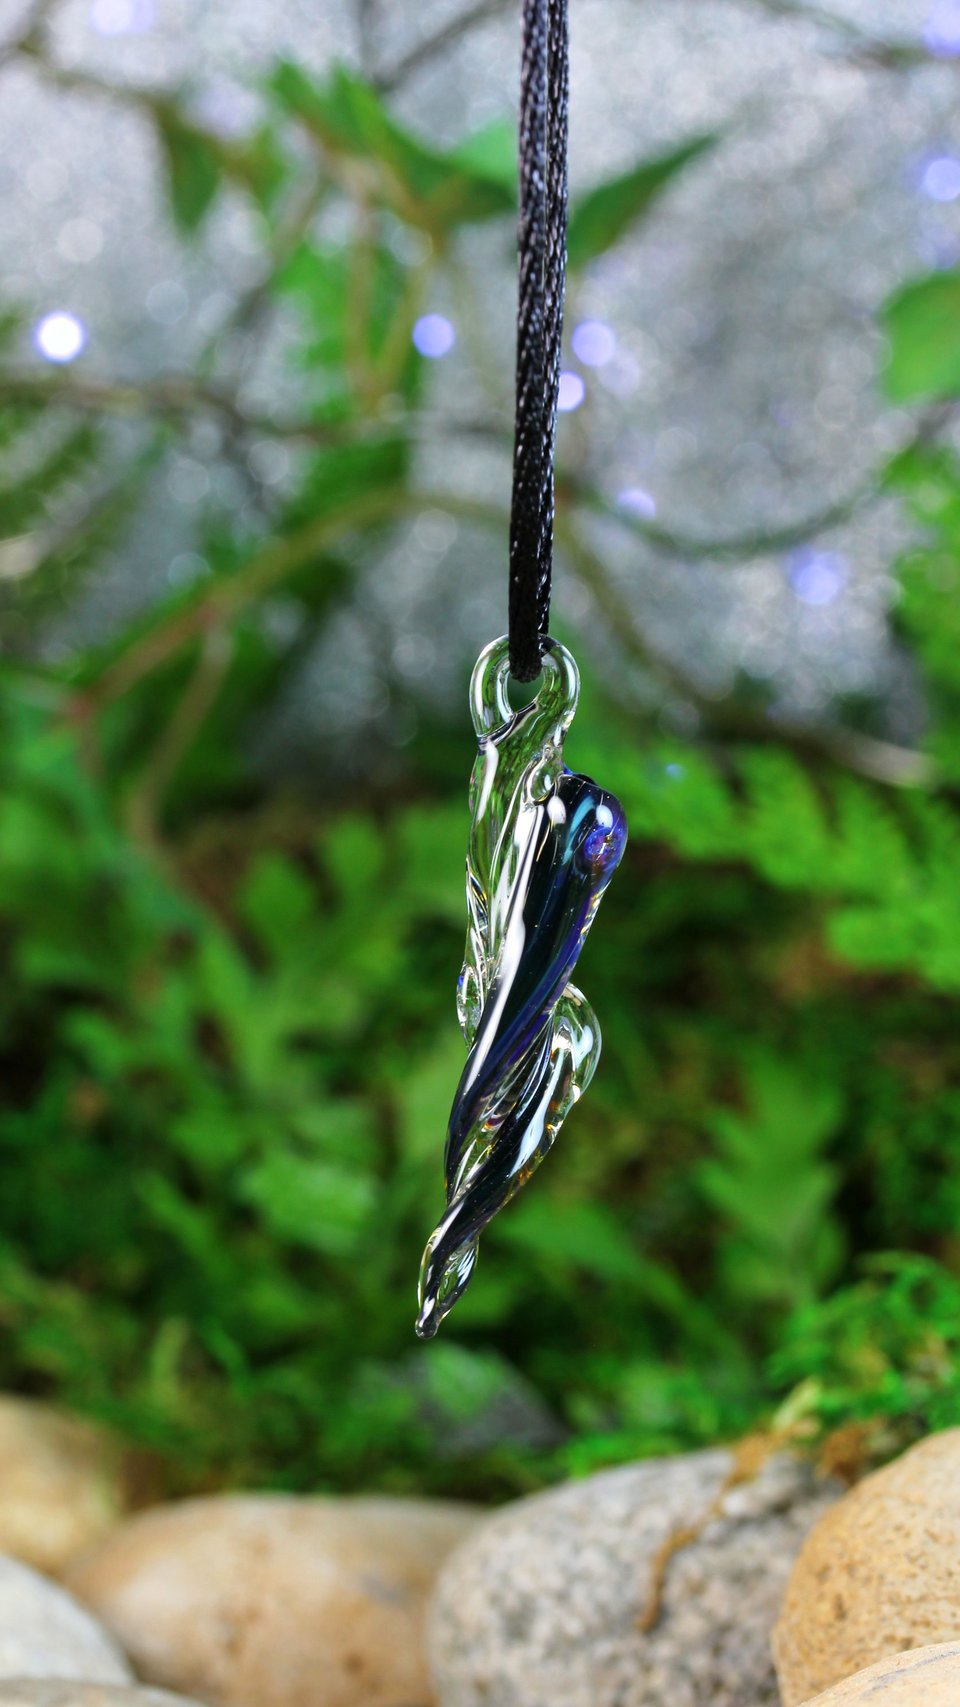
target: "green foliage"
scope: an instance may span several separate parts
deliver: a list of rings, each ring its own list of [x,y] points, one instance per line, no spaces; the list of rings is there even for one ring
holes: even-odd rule
[[[317,84],[298,66],[287,61],[275,68],[270,87],[285,111],[294,114],[322,146],[333,164],[361,162],[369,176],[369,192],[401,218],[437,236],[462,223],[484,220],[511,210],[515,200],[514,177],[505,162],[504,127],[498,126],[466,140],[447,154],[427,146],[396,122],[370,85],[340,66],[325,85]]]
[[[838,1225],[831,1211],[839,1170],[821,1159],[839,1127],[842,1107],[839,1085],[818,1077],[816,1065],[804,1072],[774,1055],[761,1053],[747,1063],[746,1081],[749,1099],[745,1112],[721,1107],[711,1112],[707,1123],[715,1141],[715,1154],[699,1167],[699,1184],[708,1203],[719,1213],[730,1230],[720,1247],[726,1286],[732,1297],[748,1304],[795,1302],[819,1291],[835,1276],[840,1254]]]
[[[503,1492],[634,1455],[723,1439],[776,1418],[817,1431],[867,1421],[890,1442],[960,1417],[957,1358],[960,1191],[960,815],[960,462],[927,431],[877,479],[915,529],[891,621],[928,707],[924,787],[898,791],[824,755],[859,753],[855,731],[834,743],[753,717],[761,742],[737,737],[703,703],[703,738],[664,741],[660,725],[586,692],[568,757],[621,795],[632,827],[629,852],[584,955],[583,979],[605,1028],[604,1065],[541,1177],[488,1232],[478,1276],[439,1345],[412,1340],[416,1264],[438,1202],[441,1140],[463,1053],[450,998],[462,946],[467,725],[454,737],[384,659],[395,727],[411,736],[388,773],[348,785],[308,755],[306,786],[276,784],[250,756],[329,624],[366,600],[364,573],[397,544],[397,524],[435,508],[506,535],[506,516],[468,491],[424,492],[419,443],[449,435],[411,335],[417,315],[456,292],[461,352],[478,329],[460,228],[515,214],[515,137],[501,121],[445,149],[408,130],[375,87],[343,68],[322,79],[280,63],[248,133],[227,138],[205,128],[184,96],[142,97],[160,141],[173,223],[198,244],[219,194],[241,198],[262,251],[258,281],[188,372],[142,388],[29,370],[18,316],[0,318],[0,613],[9,656],[0,679],[0,1381],[102,1416],[159,1457],[171,1489],[222,1483]],[[213,437],[235,484],[197,505],[192,579],[66,662],[39,667],[48,612],[149,520],[169,455]],[[574,206],[570,238],[573,273],[602,259],[717,139],[702,136],[592,189]],[[952,396],[951,274],[902,290],[886,311],[893,396]],[[259,414],[235,375],[272,320],[289,364],[289,405]],[[560,483],[561,540],[591,539],[602,498],[585,471]],[[497,445],[502,421],[472,421]]]
[[[696,137],[679,147],[637,165],[597,186],[573,202],[570,214],[568,237],[568,258],[571,269],[579,269],[608,251],[634,226],[641,220],[682,169],[716,145],[717,136],[708,134]]]
[[[898,564],[899,597],[897,621],[916,658],[935,713],[928,735],[928,747],[949,779],[960,777],[960,678],[957,667],[960,627],[958,596],[960,592],[960,463],[951,450],[923,445],[896,458],[888,472],[887,483],[905,502],[921,536]]]
[[[953,1205],[960,1208],[960,1095],[945,1091],[960,1064],[949,1016],[920,986],[869,987],[824,954],[824,817],[813,815],[802,770],[783,763],[771,815],[795,792],[790,864],[762,831],[757,789],[772,755],[751,754],[752,797],[699,768],[700,841],[684,852],[691,820],[661,812],[656,838],[642,827],[588,954],[585,980],[605,1019],[605,1068],[544,1176],[488,1234],[488,1257],[460,1312],[456,1341],[417,1349],[410,1338],[416,1257],[437,1195],[437,1152],[462,1051],[449,1008],[462,928],[462,801],[399,806],[375,819],[348,809],[269,835],[222,829],[243,851],[226,890],[217,878],[227,840],[183,850],[202,904],[132,848],[68,735],[10,679],[4,697],[0,851],[4,967],[0,1051],[8,1092],[0,1112],[0,1153],[8,1186],[0,1212],[1,1380],[26,1382],[107,1419],[163,1456],[172,1486],[203,1486],[210,1478],[306,1485],[432,1486],[480,1493],[747,1428],[796,1387],[796,1404],[827,1427],[842,1414],[855,1329],[868,1362],[880,1341],[890,1382],[915,1389],[918,1319],[889,1334],[873,1282],[829,1295],[855,1253],[919,1239],[949,1260]],[[634,768],[633,807],[641,827],[662,795],[662,765]],[[619,764],[615,726],[595,708],[584,734]],[[924,1392],[946,1419],[956,1391],[944,1372]],[[835,1337],[831,1325],[844,1309],[854,1326]],[[881,1409],[871,1386],[855,1414]],[[524,1419],[504,1438],[500,1413]]]
[[[855,1285],[841,1289],[825,1302],[798,1311],[785,1325],[784,1344],[771,1360],[771,1376],[778,1384],[796,1386],[789,1405],[792,1419],[814,1418],[826,1429],[861,1421],[881,1422],[892,1439],[906,1440],[924,1430],[955,1426],[960,1409],[960,1284],[954,1274],[920,1256],[884,1256],[865,1263],[866,1277]]]
[[[170,203],[175,222],[184,233],[191,234],[198,229],[221,187],[222,175],[220,154],[214,140],[199,127],[189,122],[173,104],[158,104],[155,110],[158,135],[163,149],[168,176]]]
[[[889,342],[889,355],[884,377],[887,394],[899,403],[956,396],[960,388],[960,272],[940,272],[909,282],[886,303],[881,322]]]

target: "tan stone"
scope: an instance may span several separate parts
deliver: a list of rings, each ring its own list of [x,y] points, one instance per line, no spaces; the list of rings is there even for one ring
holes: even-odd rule
[[[784,1707],[794,1707],[862,1669],[904,1650],[952,1641],[960,1636],[960,1429],[950,1429],[922,1441],[891,1464],[864,1479],[821,1517],[809,1533],[791,1574],[772,1643]]]
[[[28,1680],[0,1681],[0,1707],[199,1707],[180,1696],[146,1688],[102,1685],[58,1680]]]
[[[960,1702],[960,1643],[932,1645],[909,1650],[861,1671],[807,1703],[805,1707],[957,1707]]]
[[[425,1599],[441,1560],[475,1523],[478,1513],[462,1505],[384,1498],[293,1498],[265,1496],[220,1496],[157,1508],[126,1521],[70,1574],[70,1584],[122,1644],[142,1678],[226,1707],[427,1707],[432,1700],[424,1653],[423,1627]]]
[[[98,1540],[123,1509],[119,1453],[108,1437],[94,1426],[37,1402],[11,1397],[0,1397],[0,1551],[55,1575],[69,1559]]]

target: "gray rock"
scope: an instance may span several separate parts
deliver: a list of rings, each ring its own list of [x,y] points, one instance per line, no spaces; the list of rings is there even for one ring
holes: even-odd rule
[[[0,1682],[0,1707],[199,1707],[185,1698],[154,1689],[54,1680],[19,1679]]]
[[[118,1648],[94,1620],[63,1589],[12,1559],[0,1557],[0,1679],[78,1679],[94,1683],[125,1684],[133,1677]]]
[[[441,1571],[429,1618],[429,1651],[440,1707],[773,1707],[778,1698],[770,1651],[770,1634],[789,1571],[807,1530],[840,1490],[814,1479],[808,1467],[784,1455],[767,1460],[752,1479],[734,1483],[733,1454],[714,1450],[620,1468],[519,1502],[488,1520],[452,1554]],[[650,1609],[657,1564],[673,1541],[665,1563],[659,1614],[649,1631],[640,1627]]]

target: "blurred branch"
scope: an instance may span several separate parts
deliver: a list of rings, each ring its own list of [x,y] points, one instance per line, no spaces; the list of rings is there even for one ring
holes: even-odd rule
[[[274,236],[268,263],[261,276],[240,299],[226,323],[234,331],[249,332],[259,320],[263,311],[271,306],[270,296],[279,276],[309,233],[314,219],[327,196],[329,185],[325,178],[320,178],[311,183],[280,221]],[[214,345],[225,328],[220,328],[210,344]]]
[[[153,111],[175,98],[175,91],[158,84],[115,84],[93,72],[60,65],[49,54],[45,32],[36,28],[30,34],[19,38],[13,48],[13,53],[24,57],[48,82],[65,91],[83,93],[116,104]]]
[[[104,380],[0,372],[0,402],[61,407],[87,413],[135,418],[155,417],[188,420],[203,412],[221,416],[233,429],[277,438],[298,439],[324,445],[341,441],[345,435],[323,423],[258,414],[244,409],[232,391],[187,374],[163,376],[140,385]]]
[[[49,16],[58,0],[33,0],[33,4],[29,6],[19,30],[5,42],[0,44],[0,69],[20,55],[35,52],[43,41]]]
[[[0,539],[0,582],[23,582],[40,571],[53,559],[81,552],[91,536],[95,537],[106,519],[125,505],[145,475],[155,468],[164,451],[163,434],[158,431],[115,477],[30,532]]]
[[[85,719],[129,690],[193,641],[222,627],[326,549],[338,536],[432,508],[506,536],[508,518],[501,506],[446,493],[389,488],[343,505],[268,547],[238,572],[198,595],[196,601],[161,618],[74,701],[73,714]],[[559,516],[556,539],[630,656],[642,665],[665,690],[693,705],[701,716],[706,734],[723,739],[780,741],[808,758],[826,759],[871,780],[898,787],[930,786],[936,779],[934,767],[925,755],[848,730],[792,722],[757,712],[732,699],[718,700],[693,685],[682,668],[646,640],[630,607],[610,581],[604,565],[567,516]]]
[[[334,426],[306,418],[261,414],[245,409],[231,390],[186,374],[163,376],[140,385],[59,375],[0,374],[0,402],[51,405],[88,413],[138,419],[158,418],[188,424],[203,411],[221,417],[229,432],[324,446],[356,441],[377,427],[376,419]],[[655,552],[680,564],[754,560],[806,544],[850,520],[864,503],[878,495],[878,473],[872,469],[846,495],[821,509],[781,526],[716,537],[697,535],[625,512],[599,489],[562,470],[557,478],[560,495],[649,545]],[[509,434],[497,422],[437,415],[412,423],[426,438],[478,436],[500,443],[508,454]],[[957,410],[952,403],[925,412],[916,430],[902,448],[907,451],[929,443]]]
[[[815,25],[835,35],[841,56],[845,61],[872,68],[899,71],[916,65],[932,63],[932,56],[922,43],[907,39],[899,40],[875,36],[850,19],[817,4],[804,4],[802,0],[737,0],[778,19]]]
[[[376,75],[377,51],[377,36],[380,24],[380,7],[379,0],[353,0],[352,8],[356,33],[358,56],[364,76],[372,80]]]
[[[626,512],[595,487],[565,476],[559,482],[583,507],[647,542],[662,555],[681,562],[721,562],[731,559],[748,561],[805,544],[852,519],[863,505],[880,494],[878,469],[870,468],[844,497],[794,522],[713,539],[684,532]],[[932,443],[957,414],[960,402],[950,399],[922,410],[911,433],[896,454],[905,455]]]
[[[291,534],[272,543],[237,572],[199,593],[194,600],[164,615],[78,695],[73,711],[82,718],[116,699],[170,661],[185,646],[222,623],[231,620],[322,553],[340,536],[429,508],[448,511],[462,519],[505,529],[506,515],[499,507],[442,493],[419,492],[390,487],[353,499],[327,512]]]
[[[682,668],[664,654],[651,647],[639,628],[633,611],[610,580],[604,564],[567,518],[558,519],[557,539],[582,582],[587,586],[621,646],[663,687],[696,708],[708,737],[783,743],[803,757],[829,761],[867,779],[896,787],[930,787],[936,780],[935,766],[926,755],[843,728],[800,723],[758,711],[731,697],[719,700],[694,685]]]
[[[473,29],[499,16],[511,8],[511,0],[475,0],[475,2],[450,19],[431,35],[417,43],[390,66],[375,76],[374,81],[382,92],[389,93],[435,58],[441,55]]]
[[[872,472],[845,497],[794,522],[782,526],[712,539],[694,535],[628,514],[593,488],[577,488],[577,495],[585,507],[646,542],[660,554],[682,563],[732,560],[747,561],[806,543],[850,519],[864,502],[877,491],[876,473]]]
[[[209,629],[204,636],[197,662],[172,713],[162,725],[158,739],[129,796],[125,815],[128,829],[134,838],[155,848],[159,842],[158,823],[164,799],[171,783],[217,699],[233,654],[232,638],[226,628],[218,625]]]

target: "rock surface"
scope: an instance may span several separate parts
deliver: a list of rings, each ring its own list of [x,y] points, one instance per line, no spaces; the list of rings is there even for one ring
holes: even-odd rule
[[[787,1575],[807,1528],[837,1491],[814,1482],[808,1469],[783,1455],[766,1461],[752,1479],[724,1489],[738,1472],[731,1452],[717,1450],[652,1461],[593,1476],[517,1503],[490,1519],[455,1552],[441,1572],[429,1619],[429,1652],[441,1707],[765,1707],[778,1701],[768,1641]],[[663,1570],[661,1611],[647,1631],[640,1626],[650,1615],[659,1563]]]
[[[70,1574],[70,1583],[115,1635],[144,1679],[230,1707],[427,1707],[431,1697],[424,1651],[423,1626],[426,1597],[441,1560],[478,1520],[472,1508],[444,1503],[383,1498],[303,1499],[272,1496],[221,1496],[157,1508],[126,1521]]]
[[[119,1515],[124,1505],[119,1452],[107,1436],[91,1425],[39,1403],[4,1396],[0,1400],[0,1553],[10,1554],[39,1569],[56,1574],[69,1559],[98,1539]]]
[[[793,1570],[774,1637],[774,1650],[784,1707],[793,1707],[882,1658],[911,1648],[952,1641],[960,1635],[960,1428],[929,1436],[892,1463],[865,1478],[823,1516],[810,1533]]]
[[[960,1700],[960,1642],[911,1649],[863,1670],[810,1701],[805,1707],[956,1707]]]
[[[199,1707],[185,1698],[161,1691],[133,1686],[106,1685],[58,1680],[14,1680],[0,1682],[0,1707]]]
[[[131,1672],[114,1644],[92,1619],[65,1591],[16,1561],[0,1557],[0,1679],[16,1678],[79,1679],[100,1683],[125,1683],[131,1679]]]

